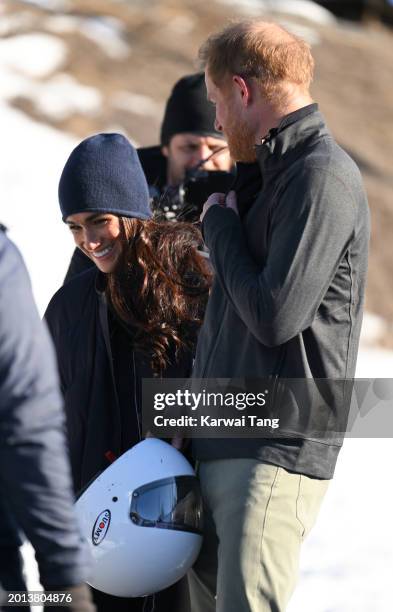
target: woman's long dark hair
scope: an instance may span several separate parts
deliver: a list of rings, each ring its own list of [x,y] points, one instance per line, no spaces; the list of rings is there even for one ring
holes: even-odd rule
[[[207,262],[196,250],[202,239],[199,230],[188,223],[147,221],[122,217],[120,223],[126,244],[115,272],[108,274],[106,292],[111,306],[120,320],[132,329],[134,346],[150,357],[153,370],[158,373],[164,370],[173,356],[178,357],[181,351],[187,348],[192,349],[195,343],[198,329],[201,325],[211,283],[211,273]]]

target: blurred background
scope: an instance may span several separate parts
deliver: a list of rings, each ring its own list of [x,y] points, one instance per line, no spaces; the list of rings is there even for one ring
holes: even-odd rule
[[[337,141],[356,160],[363,174],[372,213],[372,234],[366,307],[357,377],[392,377],[393,365],[393,44],[393,0],[325,0],[317,3],[304,0],[122,0],[2,0],[0,7],[0,218],[24,255],[32,280],[34,293],[41,313],[63,279],[73,247],[69,233],[62,223],[57,203],[57,183],[65,160],[79,140],[97,131],[120,131],[140,146],[159,144],[159,130],[165,102],[176,79],[197,69],[196,58],[198,47],[208,34],[231,19],[254,16],[278,21],[311,43],[317,67],[312,91]],[[391,523],[393,504],[389,470],[393,446],[390,439],[347,440],[317,526],[304,547],[299,585],[288,612],[387,612],[393,609],[393,530]],[[35,584],[34,570],[28,550],[31,585]]]

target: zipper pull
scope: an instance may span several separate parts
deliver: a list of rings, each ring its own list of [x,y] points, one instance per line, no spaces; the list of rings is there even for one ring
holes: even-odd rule
[[[106,459],[107,459],[109,463],[114,463],[112,462],[116,461],[117,457],[111,450],[107,450],[104,455]]]

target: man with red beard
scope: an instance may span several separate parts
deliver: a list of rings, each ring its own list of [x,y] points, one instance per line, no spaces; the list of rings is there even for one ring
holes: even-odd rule
[[[283,612],[296,584],[301,543],[314,523],[334,469],[346,427],[349,406],[334,383],[354,376],[363,308],[369,235],[369,210],[360,175],[355,163],[335,142],[309,92],[314,63],[308,44],[276,24],[257,21],[232,24],[208,38],[199,51],[205,70],[208,97],[216,106],[216,128],[223,132],[238,167],[237,187],[226,196],[217,192],[208,198],[201,216],[203,233],[216,276],[199,338],[193,375],[195,379],[241,379],[247,388],[247,381],[268,380],[266,404],[258,416],[271,415],[279,425],[251,429],[241,438],[198,439],[192,440],[205,506],[206,529],[202,552],[189,577],[193,612]],[[259,189],[244,202],[243,170],[259,182]],[[287,393],[289,380],[298,382],[296,392]]]

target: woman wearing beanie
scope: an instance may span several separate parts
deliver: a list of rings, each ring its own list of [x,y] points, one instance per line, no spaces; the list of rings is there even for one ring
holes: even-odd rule
[[[174,377],[187,377],[190,372],[193,348],[209,291],[210,274],[204,259],[197,254],[196,246],[200,239],[199,231],[187,224],[158,223],[152,219],[147,185],[136,151],[126,138],[118,134],[98,134],[83,141],[72,152],[64,168],[59,185],[59,199],[63,221],[68,225],[76,244],[94,263],[95,267],[84,272],[62,287],[52,298],[45,315],[56,349],[67,418],[71,462],[75,488],[78,492],[101,470],[108,466],[110,458],[122,454],[141,439],[140,399],[142,378],[157,376]],[[186,609],[176,601],[177,585],[149,598],[121,599],[94,591],[98,611],[173,612]]]

